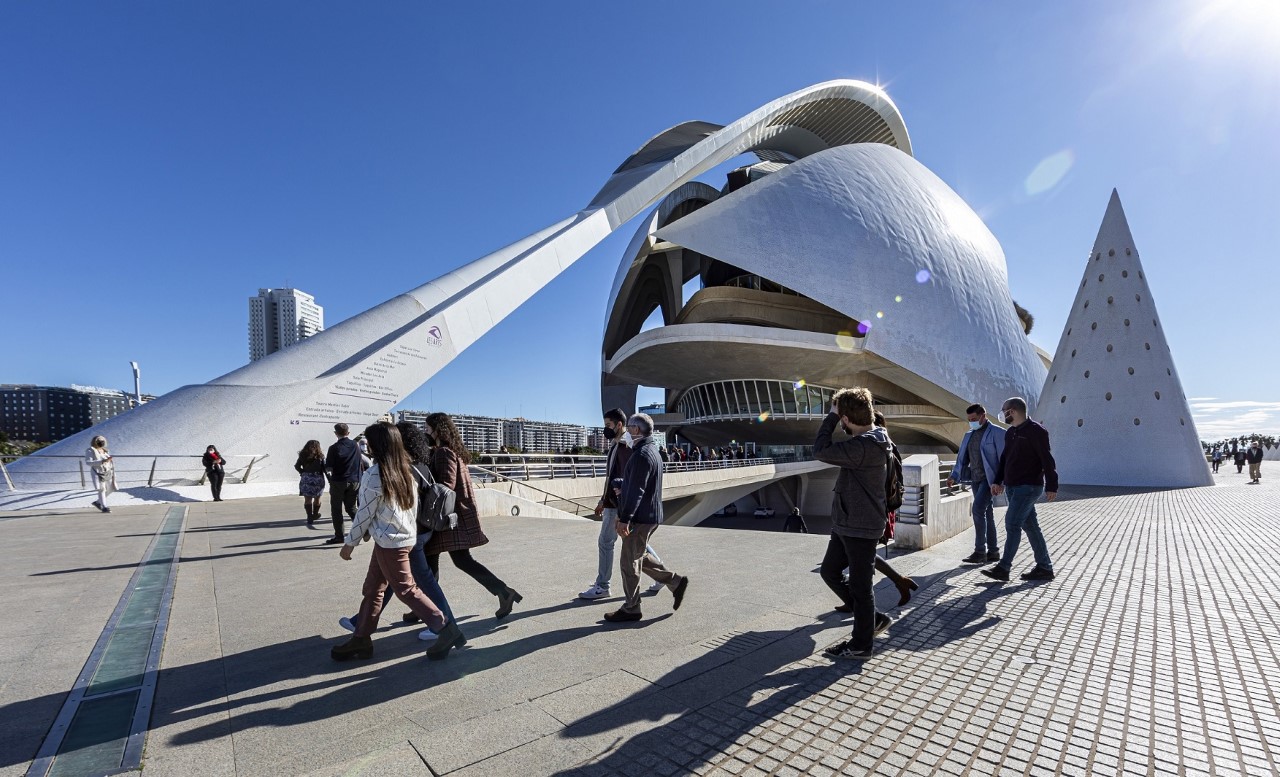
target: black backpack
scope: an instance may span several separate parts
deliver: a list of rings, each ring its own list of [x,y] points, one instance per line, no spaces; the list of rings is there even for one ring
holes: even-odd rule
[[[451,489],[435,481],[428,467],[415,464],[411,466],[418,478],[418,492],[417,523],[419,531],[423,533],[456,529],[458,517],[456,511],[456,493]]]
[[[887,451],[888,459],[885,484],[886,504],[888,512],[895,512],[902,506],[904,494],[902,458],[896,445],[891,442]]]

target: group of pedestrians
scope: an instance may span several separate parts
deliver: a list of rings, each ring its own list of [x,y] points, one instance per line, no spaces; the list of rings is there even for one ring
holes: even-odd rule
[[[445,659],[451,649],[467,644],[440,583],[439,555],[447,552],[454,566],[474,579],[498,599],[496,619],[505,618],[523,597],[472,556],[470,550],[488,543],[480,524],[468,468],[469,456],[454,422],[445,413],[432,413],[422,429],[408,422],[375,424],[364,429],[364,450],[350,439],[347,424],[334,425],[336,440],[325,455],[322,474],[329,479],[331,514],[337,535],[326,544],[342,544],[339,556],[348,561],[362,542],[372,539],[372,550],[357,613],[338,622],[354,636],[331,649],[333,659],[369,658],[373,651],[371,634],[376,630],[390,591],[410,609],[401,619],[405,622],[426,624],[418,638],[434,643],[426,650],[430,660]],[[437,483],[451,490],[456,498],[452,528],[435,532],[418,520],[419,489]],[[307,500],[309,524],[318,518],[318,497],[314,485],[319,441],[308,442],[299,455],[300,491]],[[351,527],[343,532],[345,512],[351,517]]]
[[[1210,455],[1213,473],[1217,474],[1222,463],[1226,457],[1230,456],[1237,469],[1237,474],[1241,474],[1245,466],[1249,466],[1249,484],[1259,484],[1261,476],[1261,466],[1264,456],[1260,441],[1255,439],[1249,445],[1242,447],[1237,442],[1233,443],[1231,450],[1225,445],[1214,446]]]
[[[822,578],[843,603],[836,611],[853,614],[851,636],[829,647],[823,652],[830,657],[863,660],[874,655],[874,637],[888,629],[893,619],[876,609],[872,577],[878,566],[892,579],[899,576],[884,569],[875,549],[889,522],[894,445],[882,423],[877,423],[871,392],[863,387],[836,391],[831,408],[818,431],[813,450],[816,459],[839,467],[832,505],[832,533],[820,569]],[[995,581],[1007,582],[1023,532],[1034,551],[1035,566],[1020,577],[1025,580],[1053,580],[1055,575],[1044,536],[1039,526],[1035,506],[1042,492],[1049,502],[1057,497],[1058,479],[1046,428],[1028,417],[1026,401],[1016,396],[1005,401],[1000,411],[1008,430],[991,425],[981,404],[968,407],[969,429],[948,482],[962,480],[974,486],[975,551],[963,563],[995,563],[981,572]],[[1008,493],[1009,505],[1005,514],[1006,540],[1004,551],[1000,553],[990,496]],[[843,429],[850,437],[839,442],[832,439],[837,428]],[[903,603],[910,593],[899,585]]]

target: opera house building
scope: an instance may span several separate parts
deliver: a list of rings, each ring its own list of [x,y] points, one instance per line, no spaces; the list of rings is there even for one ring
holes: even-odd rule
[[[664,388],[667,412],[657,418],[661,429],[692,445],[765,447],[808,445],[835,389],[868,385],[903,452],[953,453],[966,428],[964,408],[976,401],[996,408],[1008,396],[1021,395],[1034,408],[1050,358],[1028,341],[1029,319],[1010,296],[1004,252],[978,216],[955,192],[913,157],[905,126],[887,99],[857,117],[826,115],[805,132],[827,140],[811,144],[812,154],[791,138],[777,147],[756,147],[756,160],[711,183],[692,181],[671,192],[644,219],[621,262],[613,287],[602,350],[602,400],[604,407],[634,407],[638,386]],[[704,128],[699,123],[670,129],[636,153],[641,157]]]

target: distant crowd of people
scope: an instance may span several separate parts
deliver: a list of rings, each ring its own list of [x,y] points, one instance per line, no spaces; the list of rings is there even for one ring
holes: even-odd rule
[[[1214,445],[1209,454],[1209,458],[1213,473],[1217,474],[1224,460],[1230,460],[1235,464],[1238,474],[1242,473],[1245,466],[1249,467],[1249,484],[1260,484],[1261,474],[1261,465],[1264,455],[1260,440],[1255,439],[1242,445],[1239,440],[1234,440],[1227,444]]]

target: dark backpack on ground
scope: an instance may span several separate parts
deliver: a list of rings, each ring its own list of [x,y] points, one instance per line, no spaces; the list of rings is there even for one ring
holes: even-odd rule
[[[456,529],[458,517],[456,511],[457,494],[453,490],[437,482],[427,466],[414,464],[412,468],[417,475],[418,483],[418,492],[417,523],[419,531],[423,533]]]

